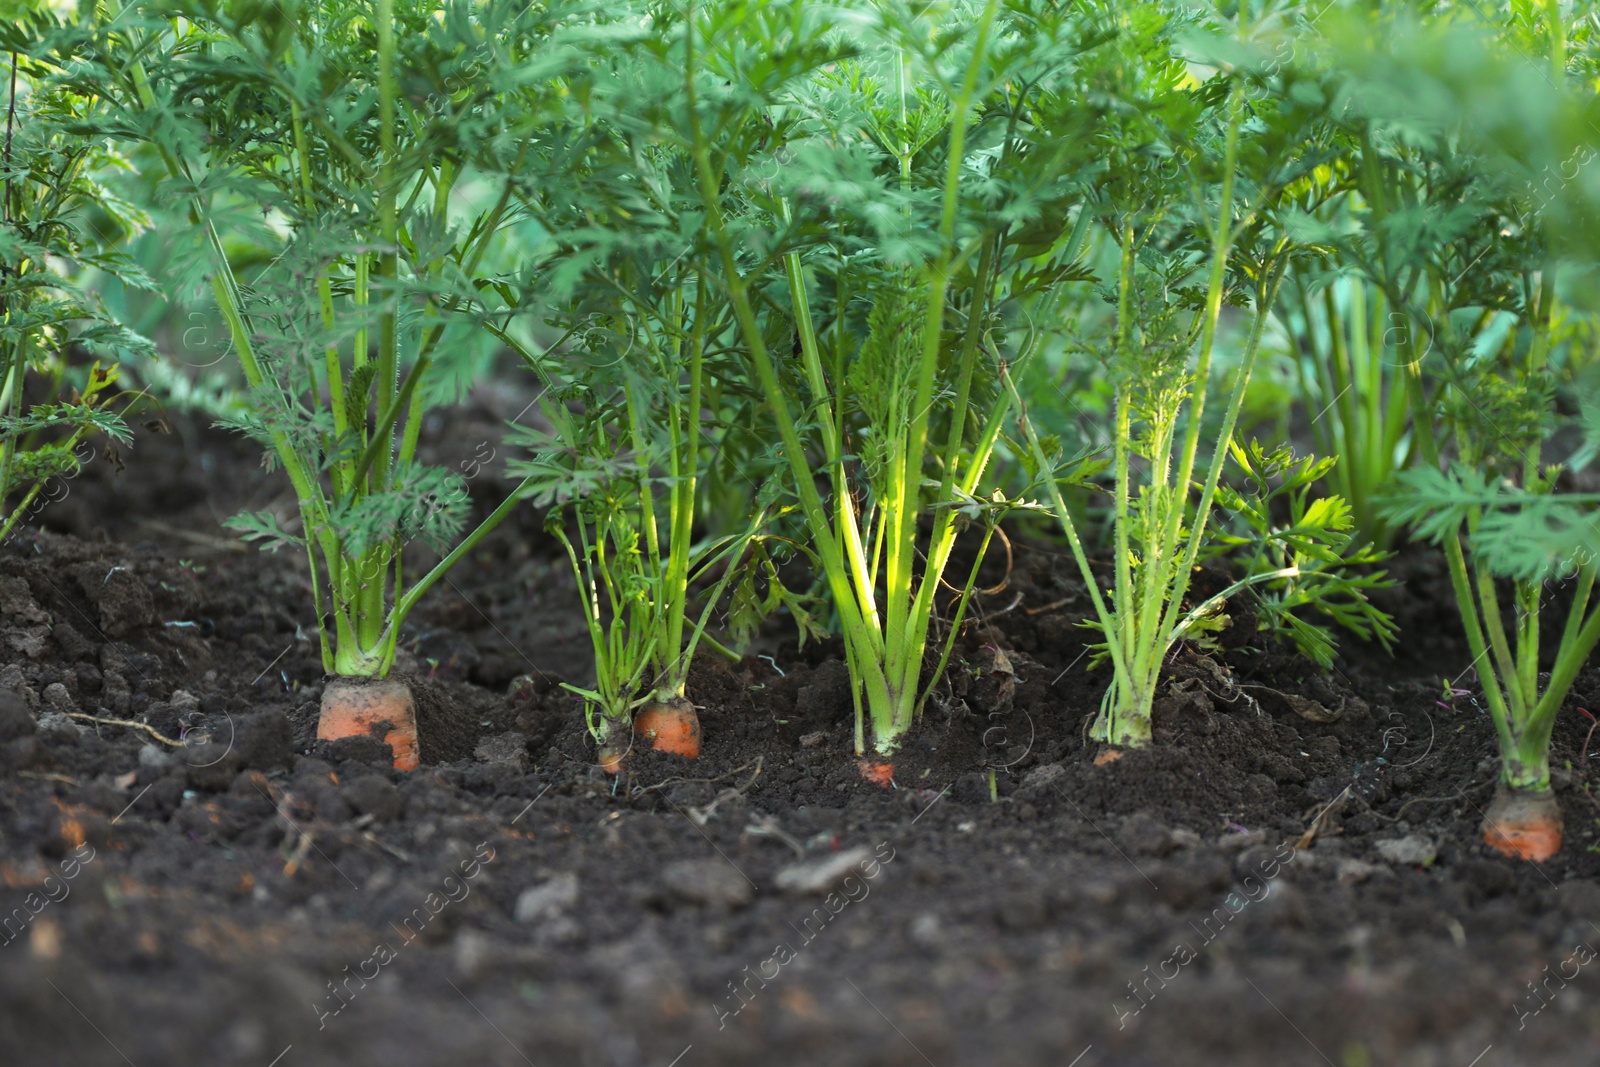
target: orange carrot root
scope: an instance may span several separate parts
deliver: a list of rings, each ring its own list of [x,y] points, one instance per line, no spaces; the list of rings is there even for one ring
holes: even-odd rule
[[[629,751],[629,747],[606,744],[601,746],[598,751],[597,758],[600,768],[608,775],[617,775],[624,769],[625,759]]]
[[[648,741],[651,748],[690,759],[698,758],[700,752],[701,734],[698,717],[692,704],[682,696],[665,702],[653,701],[645,705],[634,718],[633,731],[637,736]]]
[[[1097,766],[1104,766],[1121,759],[1124,754],[1123,750],[1115,748],[1106,748],[1094,757],[1093,763]]]
[[[335,677],[326,682],[323,690],[317,736],[320,740],[335,740],[348,737],[365,736],[377,737],[391,746],[395,769],[414,770],[420,765],[415,704],[408,684],[396,678],[367,679],[363,678]]]
[[[1534,791],[1513,789],[1502,783],[1485,814],[1481,827],[1485,844],[1505,856],[1543,862],[1560,851],[1563,838],[1563,819],[1560,806],[1551,790]]]
[[[895,765],[892,761],[874,760],[863,757],[856,760],[861,776],[865,781],[886,789],[892,786],[895,769]]]

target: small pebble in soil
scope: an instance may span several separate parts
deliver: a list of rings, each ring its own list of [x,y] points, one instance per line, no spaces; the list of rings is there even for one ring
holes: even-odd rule
[[[1350,885],[1363,883],[1376,876],[1393,874],[1389,868],[1350,857],[1342,857],[1335,862],[1335,876],[1340,883]]]
[[[519,732],[512,731],[481,739],[474,750],[474,757],[479,760],[489,762],[503,761],[515,763],[519,768],[526,768],[528,757],[526,736]]]
[[[753,896],[752,886],[745,877],[723,860],[693,859],[677,861],[667,865],[662,874],[663,883],[672,894],[686,902],[733,907],[748,904]]]
[[[1391,863],[1404,866],[1427,866],[1436,858],[1437,850],[1433,842],[1424,835],[1407,835],[1403,837],[1378,841],[1375,845],[1375,849],[1380,856]]]
[[[577,903],[579,896],[579,881],[575,872],[562,872],[540,884],[524,890],[518,896],[514,910],[516,921],[524,923],[535,923],[560,917],[569,908]]]
[[[924,948],[935,948],[943,941],[943,931],[937,915],[932,912],[922,912],[911,923],[909,933],[913,942]]]
[[[1175,850],[1179,846],[1171,831],[1146,813],[1138,812],[1125,820],[1117,836],[1119,845],[1133,855],[1163,856]]]
[[[20,697],[30,709],[36,709],[39,704],[39,696],[37,691],[28,685],[20,666],[16,664],[8,664],[0,668],[0,690],[10,691]]]
[[[1267,839],[1267,833],[1262,830],[1248,830],[1244,832],[1231,831],[1220,836],[1217,841],[1217,846],[1225,852],[1236,852],[1265,843]]]
[[[149,781],[157,779],[173,765],[173,757],[159,745],[152,743],[141,746],[138,757],[140,776]]]
[[[36,726],[34,718],[22,697],[13,691],[0,690],[0,743],[6,742],[29,736],[35,731]]]
[[[84,729],[64,714],[52,711],[42,715],[38,722],[38,733],[42,736],[67,743],[76,742],[82,738]]]
[[[793,864],[780,870],[775,877],[774,882],[778,889],[801,894],[825,894],[837,886],[864,864],[873,859],[873,852],[864,846],[857,846],[834,854]]]
[[[1067,775],[1066,768],[1058,763],[1047,763],[1031,769],[1022,780],[1017,792],[1019,797],[1027,798],[1059,788],[1059,784]]]
[[[58,681],[47,686],[43,692],[42,699],[47,707],[64,715],[78,710],[70,692],[65,685]]]

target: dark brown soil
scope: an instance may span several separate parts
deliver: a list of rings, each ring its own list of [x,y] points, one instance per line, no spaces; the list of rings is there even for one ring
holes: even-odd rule
[[[1083,670],[1085,595],[1058,554],[1021,545],[1010,583],[963,636],[950,678],[897,761],[895,790],[865,784],[851,758],[849,686],[834,652],[774,634],[768,658],[701,662],[691,683],[705,738],[698,762],[635,751],[621,780],[599,773],[578,700],[556,683],[586,676],[572,589],[534,515],[520,516],[443,584],[407,630],[404,666],[418,693],[423,769],[399,774],[376,741],[314,741],[321,673],[302,560],[237,551],[216,520],[240,506],[288,508],[277,484],[211,431],[183,424],[172,438],[142,438],[125,474],[97,463],[42,521],[62,533],[25,536],[0,552],[0,1060],[21,1065],[677,1065],[1287,1065],[1489,1067],[1599,1063],[1600,772],[1581,751],[1600,697],[1600,670],[1583,675],[1554,742],[1568,845],[1543,867],[1489,856],[1476,831],[1495,779],[1493,728],[1471,694],[1441,701],[1442,678],[1472,689],[1442,578],[1425,553],[1404,556],[1390,601],[1408,630],[1400,657],[1354,647],[1330,676],[1279,652],[1178,655],[1153,747],[1100,767],[1082,737],[1105,680]],[[1333,724],[1308,722],[1283,694],[1343,712]],[[65,711],[142,725],[185,746],[164,745],[143,728],[61,717]],[[855,873],[828,880],[817,867],[842,856]],[[435,446],[477,439],[456,427]]]

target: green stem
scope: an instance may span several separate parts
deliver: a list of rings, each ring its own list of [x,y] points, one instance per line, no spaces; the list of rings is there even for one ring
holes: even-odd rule
[[[1443,544],[1454,597],[1473,658],[1471,666],[1477,671],[1503,753],[1513,748],[1512,723],[1490,655],[1490,650],[1476,606],[1459,531],[1454,531],[1444,538]],[[1423,461],[1436,470],[1440,465],[1440,451],[1436,426],[1423,383],[1420,364],[1421,358],[1417,355],[1409,322],[1399,340],[1398,349],[1402,356],[1403,374],[1416,444]]]
[[[800,502],[827,580],[856,671],[854,675],[864,687],[874,715],[888,719],[888,690],[881,663],[881,639],[875,629],[868,627],[856,605],[841,550],[820,497],[794,419],[748,295],[747,284],[739,274],[736,257],[724,223],[721,208],[720,184],[699,114],[696,89],[695,12],[691,6],[686,25],[686,54],[684,73],[694,167],[709,229],[721,260],[725,276],[724,283],[740,331],[755,367],[760,386],[775,420]]]
[[[1176,582],[1168,601],[1166,620],[1170,624],[1177,616],[1201,547],[1222,469],[1226,463],[1232,443],[1233,433],[1259,350],[1266,322],[1274,305],[1288,259],[1286,249],[1279,248],[1277,261],[1268,269],[1263,291],[1258,296],[1256,317],[1246,342],[1242,360],[1207,476],[1196,510],[1188,545],[1181,564],[1177,569]]]
[[[29,360],[30,334],[24,330],[15,342],[15,349],[5,375],[4,394],[0,401],[0,405],[13,417],[20,415],[20,407],[24,390],[26,370]],[[19,444],[13,439],[5,442],[0,453],[0,506],[8,498],[12,490],[15,455]],[[17,515],[31,502],[31,498],[14,510],[8,524],[14,523]]]
[[[1050,458],[1043,447],[1008,368],[1001,367],[1001,378],[1018,416],[1018,420],[1036,464],[1044,477],[1052,508],[1067,538],[1071,552],[1078,566],[1108,646],[1108,653],[1119,677],[1128,674],[1125,652],[1117,631],[1115,616],[1100,591],[1098,578],[1091,567],[1082,539],[1054,476]]]
[[[396,140],[396,110],[394,8],[393,0],[377,0],[376,25],[378,40],[379,122],[380,137],[378,187],[379,238],[381,245],[374,283],[385,299],[379,316],[378,383],[378,412],[390,411],[398,385],[398,344],[394,284],[398,274],[398,249],[397,190],[395,170]],[[383,442],[372,464],[378,489],[386,486],[392,457],[392,443],[386,430],[382,435]]]
[[[656,695],[663,700],[684,696],[692,651],[683,652],[689,578],[689,558],[697,490],[703,390],[705,322],[708,301],[704,285],[697,285],[689,340],[689,393],[686,407],[673,412],[674,433],[680,440],[674,442],[672,460],[671,526],[666,584],[667,595],[662,668],[663,678]]]
[[[912,403],[910,428],[894,467],[893,493],[885,503],[885,519],[889,523],[885,573],[886,630],[885,645],[893,705],[890,721],[878,725],[878,745],[893,745],[911,724],[924,648],[913,635],[926,632],[927,620],[915,617],[912,584],[920,496],[951,268],[954,257],[955,225],[959,201],[961,168],[965,165],[965,143],[972,101],[986,53],[988,41],[999,0],[988,0],[978,22],[974,49],[956,99],[952,102],[940,220],[941,251],[926,279],[927,293],[921,353]],[[975,338],[961,373],[969,379],[976,350]],[[937,576],[925,570],[921,581],[937,585]],[[932,594],[924,600],[931,614]],[[960,430],[961,411],[953,430]]]
[[[391,628],[399,625],[429,588],[497,526],[519,502],[523,491],[532,482],[530,477],[521,482],[494,511],[397,600],[391,614]]]
[[[1142,622],[1133,652],[1133,667],[1138,674],[1147,675],[1158,669],[1163,652],[1157,646],[1164,636],[1162,627],[1150,624],[1162,615],[1162,597],[1169,592],[1167,576],[1172,568],[1197,455],[1214,347],[1232,241],[1233,188],[1237,166],[1239,131],[1242,120],[1243,92],[1237,84],[1230,92],[1222,183],[1213,238],[1211,268],[1201,328],[1201,337],[1188,418],[1176,475],[1169,484],[1163,479],[1159,490],[1169,498],[1157,537],[1146,545],[1144,596],[1137,608]],[[1140,708],[1134,715],[1146,716],[1147,686],[1139,687]],[[1188,575],[1173,575],[1173,582],[1184,582]]]
[[[1217,330],[1233,237],[1233,198],[1243,106],[1243,89],[1236,84],[1230,91],[1221,188],[1213,232],[1211,266],[1186,428],[1174,471],[1168,460],[1173,442],[1168,430],[1158,435],[1153,486],[1146,491],[1147,504],[1160,523],[1155,538],[1146,538],[1136,594],[1119,573],[1118,591],[1128,587],[1130,600],[1119,600],[1112,624],[1126,632],[1114,645],[1129,656],[1124,660],[1113,657],[1114,672],[1111,695],[1092,727],[1092,736],[1113,744],[1140,747],[1150,740],[1150,712],[1161,667],[1174,630],[1215,487],[1254,354],[1253,346],[1236,387],[1187,547],[1179,560],[1180,537],[1197,456]],[[1133,521],[1125,482],[1118,494],[1117,526],[1126,526]],[[1271,304],[1262,302],[1253,336],[1256,343]],[[1275,299],[1282,265],[1270,287],[1270,299]],[[1119,484],[1129,476],[1125,461],[1118,468]],[[1126,534],[1118,534],[1119,556],[1127,541]],[[1119,437],[1129,432],[1118,414]]]
[[[812,396],[812,407],[822,427],[825,460],[832,485],[836,511],[834,532],[850,571],[850,583],[854,588],[857,608],[866,626],[874,633],[880,632],[881,624],[876,600],[874,575],[878,574],[878,550],[875,546],[870,561],[863,544],[860,521],[850,490],[848,472],[843,461],[843,420],[836,417],[832,396],[823,368],[803,272],[798,253],[787,253],[783,259],[797,331],[801,340],[802,363]],[[842,376],[836,373],[835,381],[843,381]]]
[[[1115,572],[1114,599],[1120,643],[1123,648],[1136,648],[1135,625],[1138,617],[1135,607],[1132,566],[1130,495],[1131,406],[1128,383],[1119,377],[1115,395],[1114,455],[1114,508]],[[1131,222],[1125,221],[1122,228],[1122,252],[1118,286],[1118,308],[1117,353],[1119,360],[1130,354],[1133,308],[1133,293],[1135,262],[1134,234]]]

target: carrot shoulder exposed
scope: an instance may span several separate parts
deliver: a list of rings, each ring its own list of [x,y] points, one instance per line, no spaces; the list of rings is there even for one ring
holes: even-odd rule
[[[597,762],[603,772],[609,775],[618,775],[624,768],[629,748],[610,745],[602,745],[597,753]]]
[[[1481,828],[1485,844],[1506,856],[1542,862],[1559,852],[1562,845],[1564,824],[1559,804],[1551,790],[1516,790],[1502,784],[1484,816]]]
[[[409,686],[403,681],[393,678],[376,679],[337,677],[328,681],[323,690],[317,736],[322,740],[335,740],[348,737],[372,736],[388,742],[393,752],[395,768],[403,770],[414,770],[420,765],[415,705]]]
[[[892,761],[874,760],[863,757],[856,760],[861,775],[864,780],[886,789],[892,786],[895,769],[895,765]]]
[[[653,701],[642,707],[634,718],[633,733],[655,750],[694,759],[700,755],[701,737],[700,724],[694,707],[686,698],[677,697],[667,701]]]

